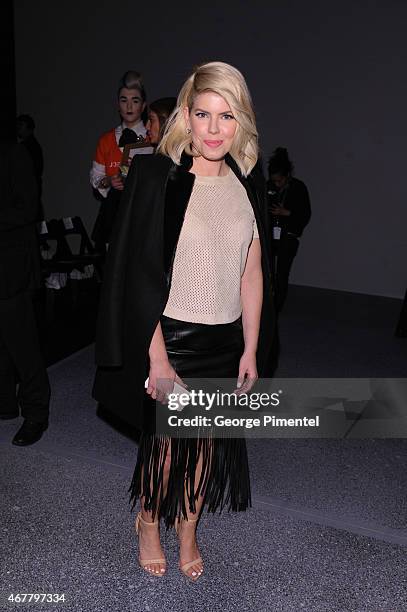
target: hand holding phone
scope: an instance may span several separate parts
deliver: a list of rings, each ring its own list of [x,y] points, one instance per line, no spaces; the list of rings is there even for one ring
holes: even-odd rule
[[[175,380],[174,381],[173,388],[170,394],[167,395],[167,401],[169,396],[171,393],[171,403],[172,405],[171,410],[183,411],[183,406],[190,402],[186,402],[187,398],[191,397],[191,394],[186,387],[183,386]],[[183,404],[177,401],[177,395],[178,397],[182,394]],[[147,378],[145,382],[145,387],[147,390],[149,382],[149,378]]]

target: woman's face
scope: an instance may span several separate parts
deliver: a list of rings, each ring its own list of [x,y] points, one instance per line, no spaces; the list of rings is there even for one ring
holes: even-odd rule
[[[119,112],[126,126],[131,127],[140,121],[142,113],[145,107],[145,102],[143,102],[139,89],[133,89],[121,88],[119,96]]]
[[[148,120],[146,126],[147,131],[151,144],[155,145],[159,143],[160,137],[160,123],[158,115],[154,111],[150,110],[148,114]]]
[[[197,96],[191,109],[185,108],[184,114],[187,125],[191,130],[193,148],[208,161],[217,161],[223,159],[228,152],[230,151],[237,128],[237,122],[228,104],[223,97],[213,92],[206,92]]]

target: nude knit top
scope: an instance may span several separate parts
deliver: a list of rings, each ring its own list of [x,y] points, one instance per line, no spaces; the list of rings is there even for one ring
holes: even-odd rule
[[[259,238],[253,210],[245,189],[233,172],[229,169],[229,174],[225,176],[196,176],[179,239],[173,264],[172,279],[168,301],[163,314],[168,317],[184,321],[209,324],[222,324],[235,321],[241,315],[242,309],[240,293],[241,277],[244,271],[249,247],[253,238]]]

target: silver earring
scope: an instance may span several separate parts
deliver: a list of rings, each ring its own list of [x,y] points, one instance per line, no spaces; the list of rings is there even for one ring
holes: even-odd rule
[[[192,128],[187,128],[186,131],[187,134],[190,134],[192,130],[190,129]]]

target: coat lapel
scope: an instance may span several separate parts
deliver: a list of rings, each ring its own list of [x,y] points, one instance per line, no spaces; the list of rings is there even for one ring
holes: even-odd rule
[[[268,232],[267,227],[267,220],[265,214],[265,206],[264,179],[257,175],[258,181],[255,180],[255,172],[244,178],[237,164],[231,155],[227,153],[225,160],[237,177],[245,189],[253,209],[262,248],[262,263],[263,273],[271,278],[271,268],[269,259],[270,249]],[[263,202],[259,201],[262,197]]]
[[[193,188],[195,177],[196,176],[188,171],[192,165],[192,158],[184,153],[181,158],[181,164],[173,166],[168,175],[165,192],[164,225],[164,265],[167,278],[170,273],[175,252],[182,226],[186,210]]]
[[[253,179],[251,175],[244,177],[241,173],[239,168],[237,164],[231,155],[227,153],[225,160],[246,190],[247,194],[252,206],[254,214],[255,214],[256,222],[259,222],[258,218],[259,216],[259,204],[258,200],[256,187]]]

